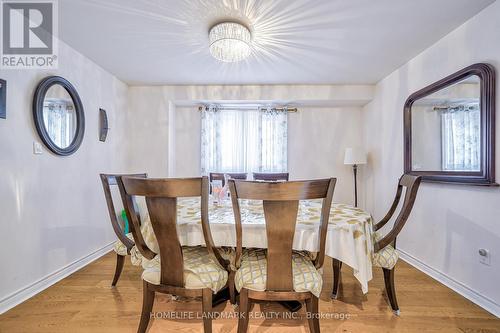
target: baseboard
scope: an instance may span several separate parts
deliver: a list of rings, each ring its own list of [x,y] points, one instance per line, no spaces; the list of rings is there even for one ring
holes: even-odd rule
[[[443,284],[464,297],[481,307],[495,316],[500,318],[500,305],[487,297],[480,294],[474,290],[462,283],[453,279],[409,254],[399,249],[397,250],[400,254],[400,258],[409,264]]]
[[[49,287],[94,261],[111,251],[114,243],[113,242],[77,260],[54,272],[31,284],[23,288],[0,300],[0,314],[1,314],[32,297]]]

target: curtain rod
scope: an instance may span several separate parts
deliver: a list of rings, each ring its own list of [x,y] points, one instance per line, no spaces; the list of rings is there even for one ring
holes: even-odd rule
[[[225,105],[227,106],[222,105],[218,105],[217,104],[216,109],[221,110],[254,110],[266,111],[268,108],[264,106],[252,105],[247,105],[241,104],[243,105]],[[278,111],[286,111],[290,113],[295,113],[299,110],[295,107],[270,107],[271,110]],[[208,105],[203,105],[198,108],[200,112],[204,110],[209,110],[210,106]]]
[[[456,110],[471,110],[477,108],[479,109],[479,105],[470,103],[468,104],[451,105],[445,106],[433,106],[433,111],[437,111]]]

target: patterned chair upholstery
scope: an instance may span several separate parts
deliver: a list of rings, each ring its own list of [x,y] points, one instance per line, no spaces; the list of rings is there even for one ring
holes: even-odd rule
[[[209,288],[215,293],[221,290],[226,285],[228,278],[228,272],[210,255],[205,247],[183,247],[184,271],[185,289],[196,289]],[[149,261],[143,259],[142,264],[144,270],[142,274],[142,279],[155,285],[160,285],[160,257],[156,256],[155,258]]]
[[[397,250],[390,244],[383,248],[373,254],[372,259],[372,264],[377,267],[385,268],[390,270],[394,268],[399,258],[399,254]],[[374,237],[375,243],[383,238],[379,233],[374,233]]]
[[[256,291],[265,291],[267,284],[267,262],[265,249],[248,249],[243,251],[241,265],[235,274],[235,286],[238,291],[244,288]],[[315,267],[308,253],[304,252],[293,252],[292,256],[293,288],[295,292],[310,292],[317,297],[320,295],[323,282],[321,273]]]
[[[114,251],[117,255],[124,256],[128,255],[128,250],[124,243],[119,240],[117,240],[114,244],[113,249]],[[133,242],[134,241],[132,233],[129,233],[125,236]]]

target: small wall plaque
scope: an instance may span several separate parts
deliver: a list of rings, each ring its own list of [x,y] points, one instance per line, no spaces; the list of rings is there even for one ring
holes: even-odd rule
[[[99,135],[99,140],[105,143],[109,128],[108,125],[108,120],[106,111],[103,109],[99,109],[99,116],[100,122],[99,126],[100,130]]]
[[[6,119],[6,99],[7,93],[6,95],[7,84],[5,80],[0,79],[0,118]]]

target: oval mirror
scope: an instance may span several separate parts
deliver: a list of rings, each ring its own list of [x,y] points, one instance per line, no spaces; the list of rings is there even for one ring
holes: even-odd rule
[[[33,112],[36,129],[42,140],[49,149],[56,154],[66,156],[75,152],[79,147],[83,139],[85,126],[84,111],[80,98],[76,90],[72,84],[64,78],[56,76],[52,76],[46,78],[40,82],[35,92],[33,103]]]

